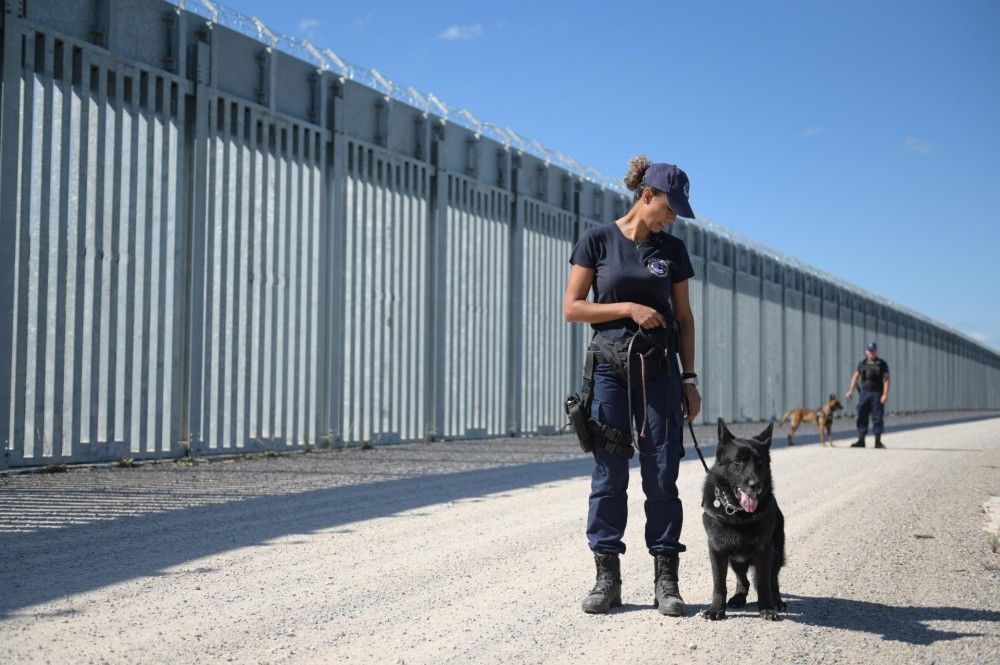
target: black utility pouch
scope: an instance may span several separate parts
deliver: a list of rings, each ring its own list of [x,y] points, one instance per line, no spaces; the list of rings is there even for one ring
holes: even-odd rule
[[[588,415],[585,411],[584,406],[578,393],[573,393],[566,398],[565,405],[565,410],[569,418],[571,424],[576,434],[582,450],[586,453],[591,453],[594,449],[594,444],[591,433],[588,427]]]

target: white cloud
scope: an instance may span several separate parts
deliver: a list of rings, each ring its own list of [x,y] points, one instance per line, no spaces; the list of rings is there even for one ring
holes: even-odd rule
[[[910,151],[922,154],[930,154],[931,150],[931,145],[929,142],[918,139],[914,137],[907,137],[904,142],[904,147]]]
[[[990,336],[984,333],[975,331],[971,331],[966,333],[969,337],[981,343],[986,344],[990,342],[991,338]]]
[[[812,126],[804,129],[800,132],[800,136],[804,138],[812,138],[826,133],[826,130],[820,127]]]
[[[450,26],[443,31],[438,35],[441,39],[453,41],[460,40],[470,40],[484,36],[485,32],[482,23],[464,26],[456,25]]]
[[[363,29],[371,25],[376,21],[378,12],[375,9],[362,16],[354,19],[353,23],[356,28]]]
[[[307,33],[316,29],[320,27],[320,22],[313,18],[307,18],[300,21],[297,26],[300,32]]]

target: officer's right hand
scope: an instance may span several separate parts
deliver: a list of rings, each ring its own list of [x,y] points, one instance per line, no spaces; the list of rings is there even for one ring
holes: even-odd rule
[[[845,392],[845,398],[849,400],[850,400],[853,394],[853,390],[849,390],[846,394]]]
[[[629,316],[641,327],[645,329],[649,329],[661,326],[665,327],[665,320],[655,309],[635,303],[631,303],[629,307]]]

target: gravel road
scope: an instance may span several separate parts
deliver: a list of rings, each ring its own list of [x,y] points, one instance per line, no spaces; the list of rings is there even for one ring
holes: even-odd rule
[[[845,432],[834,449],[776,444],[773,460],[777,492],[786,520],[788,559],[781,585],[790,606],[780,623],[759,620],[753,603],[722,622],[707,622],[697,614],[710,602],[711,578],[698,504],[703,472],[690,445],[678,481],[688,518],[683,537],[689,551],[681,559],[681,590],[689,605],[689,617],[664,618],[652,608],[652,561],[642,546],[642,490],[634,467],[623,571],[625,607],[607,616],[583,615],[578,604],[593,582],[593,561],[583,538],[590,465],[567,436],[408,445],[184,465],[169,462],[133,468],[93,468],[48,475],[0,476],[0,660],[6,663],[123,662],[512,662],[999,663],[1000,650],[1000,555],[992,551],[983,503],[1000,493],[1000,419],[993,413],[892,418],[884,450],[847,449]],[[734,425],[737,435],[757,433],[759,424]],[[703,427],[698,436],[710,453],[714,437]]]

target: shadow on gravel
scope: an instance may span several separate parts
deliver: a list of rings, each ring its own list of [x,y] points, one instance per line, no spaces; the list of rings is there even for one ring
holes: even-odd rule
[[[626,613],[640,611],[647,612],[654,609],[652,603],[645,604],[629,603],[623,603],[622,607],[613,608],[610,613],[615,614]]]
[[[268,547],[267,541],[291,535],[307,534],[436,504],[440,504],[588,475],[593,464],[589,458],[582,455],[571,459],[452,473],[420,476],[274,496],[261,497],[37,531],[0,533],[0,568],[14,572],[0,595],[0,618],[28,606],[138,578],[162,576],[165,569],[230,550],[246,547]],[[331,531],[330,539],[350,529]]]
[[[803,624],[864,632],[879,636],[883,639],[925,646],[940,641],[948,641],[968,637],[980,637],[985,633],[941,630],[928,626],[928,622],[1000,622],[1000,611],[981,610],[955,607],[900,607],[856,600],[802,596],[783,594],[788,603],[788,610],[781,615],[784,619]]]
[[[644,604],[638,603],[625,603],[620,607],[612,609],[610,614],[620,614],[639,611],[644,612],[655,612],[656,610],[652,602]],[[701,616],[701,613],[709,607],[707,604],[696,604],[686,603],[686,609],[684,618],[696,618]]]
[[[429,474],[279,495],[239,499],[218,503],[27,532],[0,532],[0,570],[14,571],[0,595],[0,619],[25,607],[131,580],[167,574],[166,569],[217,554],[245,547],[268,547],[268,540],[331,529],[328,538],[349,531],[348,524],[420,508],[589,475],[593,466],[590,458],[579,453],[572,458],[450,473]],[[864,631],[884,620],[881,615],[898,609],[874,605],[864,614],[857,605],[842,605],[848,600],[802,599],[804,605],[803,621],[829,615],[833,623],[819,624],[846,626],[837,615],[866,617],[849,625]],[[919,637],[919,620],[937,619],[982,620],[986,614],[967,610],[945,608],[940,610],[897,610],[910,620],[902,625]],[[952,418],[892,427],[891,432],[978,419],[991,416]],[[684,463],[699,464],[689,441]],[[702,445],[707,458],[714,456],[714,445]],[[87,495],[78,495],[72,500],[86,503]],[[991,613],[992,620],[1000,620],[1000,614]],[[924,635],[939,634],[922,628]],[[94,512],[106,509],[95,503]],[[168,495],[174,490],[162,488]]]

